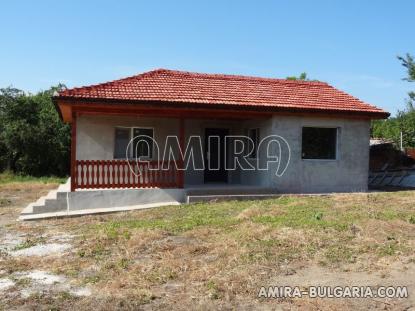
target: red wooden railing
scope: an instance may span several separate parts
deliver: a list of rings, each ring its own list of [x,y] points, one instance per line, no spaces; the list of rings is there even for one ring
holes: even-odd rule
[[[150,188],[154,187],[165,188],[178,188],[183,187],[181,180],[183,174],[183,170],[177,170],[174,161],[170,161],[170,163],[153,161],[148,162],[144,162],[121,160],[76,160],[73,178],[74,189],[110,188]]]

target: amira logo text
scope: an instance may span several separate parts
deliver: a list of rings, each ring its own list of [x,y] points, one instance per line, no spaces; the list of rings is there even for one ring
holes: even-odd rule
[[[207,143],[204,149],[201,136],[190,136],[187,141],[186,145],[182,147],[178,137],[174,135],[167,136],[163,144],[163,148],[160,148],[159,143],[151,137],[146,135],[139,135],[131,139],[126,148],[126,157],[130,169],[134,175],[141,175],[141,171],[137,167],[138,163],[143,164],[147,162],[152,162],[150,170],[169,170],[171,165],[174,165],[177,170],[203,170],[208,169],[213,171],[223,169],[229,171],[240,169],[244,171],[259,170],[273,170],[276,176],[281,177],[286,171],[290,163],[291,153],[290,145],[286,139],[278,135],[270,135],[265,137],[256,143],[248,136],[238,135],[230,135],[222,137],[216,136],[209,136]]]

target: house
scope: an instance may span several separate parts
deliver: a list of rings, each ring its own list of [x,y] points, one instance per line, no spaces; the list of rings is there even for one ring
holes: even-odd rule
[[[415,158],[411,157],[410,148],[406,148],[405,150],[400,150],[395,144],[393,140],[386,139],[382,138],[370,138],[369,165],[369,171],[374,173],[377,172],[384,172],[387,170],[406,170],[414,167],[415,163]]]
[[[349,192],[367,190],[368,179],[370,123],[372,119],[388,118],[389,113],[366,103],[323,82],[315,81],[304,81],[217,74],[207,74],[158,69],[134,76],[100,84],[64,90],[54,97],[55,104],[64,122],[71,124],[72,130],[71,161],[71,192],[87,189],[166,189],[205,189],[209,186],[219,188],[266,188],[285,193]],[[261,148],[261,141],[270,136],[276,136],[280,141],[269,144],[278,154],[270,162],[269,148]],[[257,164],[265,159],[268,164],[265,168],[249,164]],[[190,148],[194,153],[185,152],[186,147]],[[144,138],[134,143],[135,137]],[[249,168],[241,166],[240,162],[245,163]]]

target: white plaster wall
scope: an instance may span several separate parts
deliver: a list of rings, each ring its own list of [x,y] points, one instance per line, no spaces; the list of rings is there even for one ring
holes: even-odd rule
[[[77,143],[76,156],[78,160],[109,160],[113,159],[114,149],[115,127],[119,126],[126,127],[150,127],[154,128],[154,138],[158,143],[161,153],[163,152],[165,139],[166,135],[178,135],[179,127],[179,122],[177,119],[128,117],[104,116],[86,116],[77,117]]]

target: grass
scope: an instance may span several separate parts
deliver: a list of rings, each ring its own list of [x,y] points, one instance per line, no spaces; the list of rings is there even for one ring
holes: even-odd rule
[[[380,204],[370,204],[371,197],[376,195],[367,194],[359,197],[360,204],[353,202],[341,204],[330,197],[284,197],[274,200],[239,202],[205,203],[168,207],[141,213],[138,219],[111,220],[98,225],[94,229],[104,231],[109,238],[116,238],[122,235],[128,239],[131,235],[130,229],[159,229],[175,234],[188,231],[202,227],[217,228],[230,231],[242,223],[247,221],[264,225],[274,228],[283,228],[324,230],[331,229],[338,231],[350,230],[353,225],[362,223],[369,220],[401,220],[413,224],[415,218],[413,209],[403,209],[384,201]]]
[[[127,239],[129,235],[127,229],[158,229],[168,231],[172,233],[178,233],[188,231],[199,227],[208,226],[215,228],[230,228],[242,221],[236,218],[239,212],[246,208],[249,203],[244,202],[236,204],[233,201],[228,203],[214,204],[199,204],[175,206],[152,211],[154,213],[149,213],[139,219],[130,219],[119,221],[117,220],[98,225],[97,228],[103,230],[111,239],[123,234]]]
[[[19,183],[41,183],[45,184],[52,183],[63,183],[66,181],[67,177],[58,177],[52,176],[34,177],[34,176],[15,174],[7,171],[5,172],[0,173],[0,185],[2,184]]]
[[[71,308],[86,309],[93,307],[99,309],[141,309],[143,304],[150,304],[149,309],[173,309],[177,302],[189,309],[234,309],[255,308],[260,306],[254,296],[260,286],[277,284],[294,285],[285,283],[286,277],[293,274],[299,279],[303,275],[299,270],[311,268],[323,271],[311,276],[311,282],[333,274],[332,284],[336,284],[337,274],[343,271],[355,271],[362,275],[362,284],[371,283],[367,279],[395,263],[404,263],[406,269],[415,262],[413,250],[415,246],[415,192],[404,191],[392,193],[378,193],[319,196],[284,196],[278,199],[258,201],[241,201],[205,203],[165,207],[106,215],[100,215],[42,221],[19,224],[15,227],[30,237],[17,248],[29,247],[44,241],[33,237],[40,236],[47,242],[48,237],[64,233],[77,236],[72,242],[73,248],[67,255],[53,258],[19,259],[6,257],[2,262],[5,270],[12,271],[33,269],[51,271],[66,275],[77,284],[89,286],[96,292],[100,294],[98,298],[83,298],[65,297],[48,300],[49,296],[34,298],[35,303],[41,301],[52,306],[57,305],[63,309],[71,304]],[[337,306],[330,309],[341,309]]]
[[[13,250],[15,251],[32,247],[36,245],[41,244],[45,242],[45,238],[42,236],[38,236],[40,237],[29,237],[23,242],[15,246]]]
[[[391,193],[386,196],[382,194],[364,194],[331,196],[297,197],[286,196],[278,199],[259,201],[205,203],[168,207],[132,213],[127,216],[109,217],[102,221],[90,224],[82,229],[87,242],[81,246],[80,257],[91,258],[97,264],[107,262],[106,266],[119,271],[131,271],[138,261],[130,252],[159,254],[164,265],[169,265],[169,259],[163,258],[178,248],[182,248],[184,257],[205,256],[213,255],[217,257],[233,259],[222,264],[229,269],[239,269],[239,267],[260,265],[264,266],[309,261],[315,262],[322,266],[339,267],[346,264],[356,264],[362,256],[370,256],[377,260],[383,257],[390,257],[410,254],[412,242],[410,232],[415,229],[413,222],[415,197]],[[169,278],[164,277],[160,267],[152,267],[145,281],[154,284],[166,282]],[[183,246],[179,245],[161,246],[170,237],[196,238],[197,244],[189,243]],[[181,275],[173,267],[169,275]],[[120,254],[114,262],[114,253]]]

